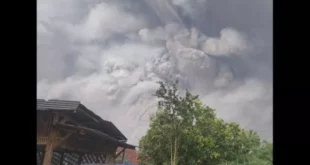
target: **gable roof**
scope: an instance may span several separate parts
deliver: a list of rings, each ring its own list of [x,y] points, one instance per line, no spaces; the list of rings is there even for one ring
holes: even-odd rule
[[[55,99],[47,100],[47,101],[43,99],[37,99],[37,111],[52,111],[57,110],[55,111],[61,110],[66,111],[70,111],[74,112],[75,111],[79,111],[84,113],[89,116],[94,120],[96,120],[100,123],[98,123],[94,121],[91,125],[97,129],[104,132],[108,131],[110,134],[114,134],[119,140],[124,140],[126,141],[127,139],[112,122],[103,119],[87,108],[79,101],[59,100]]]

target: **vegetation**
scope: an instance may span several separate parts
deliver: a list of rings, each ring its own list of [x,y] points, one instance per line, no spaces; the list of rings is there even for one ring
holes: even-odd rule
[[[241,128],[235,123],[227,123],[216,117],[215,110],[205,105],[200,101],[198,96],[193,95],[187,90],[184,97],[180,95],[177,88],[178,80],[174,84],[159,82],[160,86],[155,95],[159,98],[157,113],[151,117],[150,128],[145,136],[141,138],[139,146],[139,158],[142,165],[233,165],[237,164],[256,165],[268,165],[272,164],[272,144],[265,142],[261,143],[259,136],[253,131],[247,131]]]
[[[272,144],[266,141],[263,141],[259,147],[255,148],[253,148],[252,152],[247,155],[242,159],[238,158],[242,161],[236,161],[229,163],[232,165],[239,165],[243,164],[250,165],[269,165],[273,164],[272,155],[272,150],[273,152],[272,145]]]

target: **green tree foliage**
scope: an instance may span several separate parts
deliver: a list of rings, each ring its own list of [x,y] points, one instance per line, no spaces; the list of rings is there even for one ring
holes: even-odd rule
[[[139,146],[139,159],[143,165],[216,165],[237,163],[241,160],[244,162],[254,161],[253,153],[258,151],[252,150],[260,147],[260,138],[254,131],[247,131],[241,128],[235,123],[227,123],[216,117],[215,110],[205,105],[199,100],[198,96],[193,95],[186,90],[184,97],[180,95],[177,90],[178,80],[174,84],[159,82],[160,86],[155,95],[159,98],[157,113],[151,117],[150,128],[145,136],[141,138]]]
[[[273,158],[272,160],[273,154],[273,148],[272,144],[266,141],[263,141],[260,146],[252,148],[250,152],[246,155],[243,155],[243,157],[239,157],[238,162],[237,160],[230,163],[230,165],[272,165],[273,163]]]

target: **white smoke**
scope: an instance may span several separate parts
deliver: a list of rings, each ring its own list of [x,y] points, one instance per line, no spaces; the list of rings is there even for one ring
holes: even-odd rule
[[[273,116],[269,116],[272,109],[270,102],[272,98],[270,83],[249,77],[242,80],[235,77],[234,71],[228,63],[224,63],[213,57],[230,57],[234,55],[244,59],[249,58],[252,48],[251,43],[246,35],[233,28],[223,28],[218,37],[209,37],[195,27],[187,28],[175,8],[184,6],[185,2],[153,0],[143,0],[151,10],[145,13],[134,11],[135,6],[143,1],[136,1],[132,4],[119,0],[115,1],[59,0],[38,0],[38,68],[37,97],[45,99],[61,99],[78,100],[106,120],[111,120],[129,139],[129,143],[137,144],[140,137],[144,134],[148,127],[148,115],[156,110],[156,99],[152,95],[158,87],[157,81],[161,80],[170,81],[177,78],[181,79],[181,85],[200,95],[206,104],[216,108],[220,117],[233,121],[237,121],[246,127],[259,129],[269,127],[263,124],[270,122]],[[160,19],[162,24],[153,25],[153,20],[147,19],[149,13],[155,13]],[[189,9],[184,9],[188,15],[196,15],[190,12],[197,5],[191,5]],[[264,120],[251,121],[264,116]],[[202,0],[198,2],[205,4]]]
[[[250,48],[244,36],[235,30],[233,29],[227,28],[222,30],[221,29],[220,35],[222,35],[218,38],[207,38],[206,42],[203,44],[203,48],[202,49],[207,53],[212,55],[221,56],[228,56],[233,54],[236,55],[240,55],[244,54],[245,51]]]

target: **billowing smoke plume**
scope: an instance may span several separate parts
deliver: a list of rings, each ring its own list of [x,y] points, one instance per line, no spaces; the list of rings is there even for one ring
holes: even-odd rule
[[[157,80],[172,81],[179,77],[182,90],[186,88],[199,95],[206,104],[217,109],[218,115],[226,120],[239,122],[243,127],[257,130],[265,138],[271,141],[272,129],[272,32],[272,3],[268,0],[238,0],[234,1],[224,0],[118,0],[111,1],[102,0],[38,0],[38,62],[37,85],[39,98],[49,99],[53,98],[75,100],[79,100],[92,110],[105,119],[113,121],[128,138],[130,143],[137,144],[139,139],[148,128],[148,116],[156,110],[156,99],[152,95],[158,87]]]

